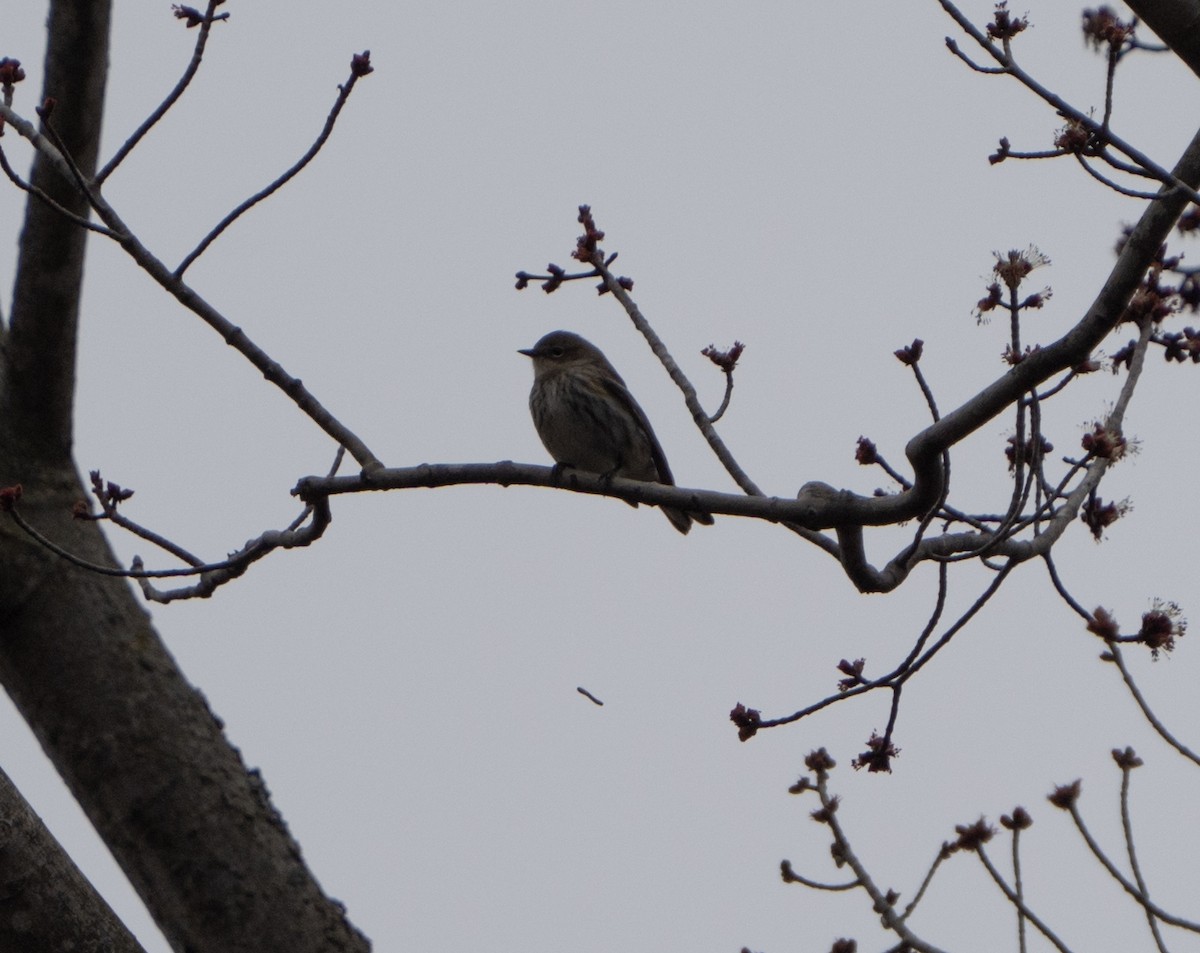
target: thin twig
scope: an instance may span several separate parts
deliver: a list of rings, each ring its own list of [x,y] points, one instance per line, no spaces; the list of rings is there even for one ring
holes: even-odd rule
[[[1136,885],[1130,882],[1115,866],[1092,836],[1078,809],[1077,805],[1073,799],[1066,806],[1078,830],[1092,854],[1116,882],[1140,905],[1164,922],[1192,932],[1200,932],[1200,924],[1171,914],[1151,902],[1148,897],[1141,893]]]
[[[356,70],[352,70],[349,80],[338,87],[338,95],[317,138],[303,156],[289,169],[264,188],[244,201],[221,220],[182,261],[173,272],[174,277],[181,278],[191,264],[238,218],[252,207],[270,196],[301,171],[316,155],[330,136],[339,115],[361,74]]]
[[[1113,94],[1114,88],[1116,66],[1120,58],[1120,48],[1110,45],[1108,50],[1106,74],[1105,103],[1101,126],[1107,131],[1112,115],[1114,98]]]
[[[87,199],[94,210],[98,211],[96,204],[98,193],[76,162],[73,155],[66,147],[52,121],[52,115],[49,108],[36,107],[36,111],[41,119],[48,138],[62,158],[69,172],[68,178],[72,181],[80,194]]]
[[[192,57],[183,75],[163,102],[159,105],[121,146],[110,160],[95,176],[94,183],[98,188],[182,95],[199,68],[214,19],[213,15],[216,7],[223,0],[209,0],[206,13],[200,27]]]
[[[1003,75],[1008,74],[1009,70],[1004,67],[985,67],[977,63],[968,56],[966,54],[951,37],[946,37],[945,42],[948,49],[971,69],[976,72],[992,75]]]
[[[976,600],[942,636],[939,640],[905,670],[899,677],[899,681],[906,681],[914,675],[938,653],[986,604],[999,588],[1018,563],[1014,560],[1009,560],[993,578],[990,583]]]
[[[1088,115],[1072,106],[1026,73],[1014,60],[1006,40],[1003,48],[998,48],[949,0],[938,0],[941,7],[970,37],[1002,67],[994,72],[1010,75],[1066,118],[1079,124],[1090,133],[1108,143],[1169,188],[1182,191],[1192,202],[1200,202],[1200,194],[1166,169],[1160,166],[1139,150],[1098,123]],[[952,52],[979,71],[992,72],[974,66],[948,38],[947,43]]]
[[[1039,401],[1044,401],[1060,392],[1073,380],[1078,376],[1076,369],[1070,369],[1061,380],[1047,390],[1035,395]]]
[[[1124,196],[1142,200],[1154,200],[1159,196],[1155,193],[1146,192],[1124,187],[1105,176],[1091,166],[1084,155],[1078,152],[1073,152],[1074,156],[1086,173],[1108,188]]]
[[[823,819],[829,826],[838,849],[838,854],[854,872],[858,881],[872,899],[874,912],[880,916],[883,926],[894,933],[913,950],[923,953],[938,953],[938,948],[918,937],[908,926],[904,918],[884,891],[877,886],[864,865],[854,851],[838,819],[838,802],[828,794],[828,775],[823,771],[818,771],[816,787],[823,806]]]
[[[1014,892],[1019,902],[1017,909],[1019,953],[1027,953],[1027,919],[1024,909],[1024,900],[1023,883],[1021,873],[1019,846],[1021,827],[1014,827],[1012,831],[1012,856],[1014,880]]]
[[[81,216],[66,208],[56,201],[43,190],[25,182],[12,168],[2,147],[0,147],[0,167],[8,178],[15,186],[38,199],[54,211],[80,227],[97,233],[114,240],[119,241],[119,236],[103,225],[93,222],[85,216]]]
[[[1148,901],[1149,893],[1143,876],[1141,872],[1134,841],[1129,805],[1129,792],[1132,769],[1130,765],[1121,763],[1122,779],[1120,797],[1120,806],[1123,832],[1132,872],[1140,895]],[[1148,907],[1144,907],[1144,912],[1159,953],[1168,953],[1158,926],[1157,919]]]
[[[906,920],[916,909],[926,892],[942,862],[951,856],[944,843],[935,857],[912,900],[906,906],[901,916],[901,920]]]
[[[917,552],[920,544],[930,526],[944,507],[950,491],[951,459],[949,448],[942,450],[942,483],[938,501],[923,516],[913,537],[905,551],[895,558],[900,563],[910,562]],[[940,415],[934,395],[919,365],[919,356],[908,363],[923,394],[932,419],[935,423],[940,420]]]
[[[1116,642],[1109,640],[1107,644],[1111,660],[1117,667],[1130,693],[1151,727],[1173,748],[1184,757],[1196,765],[1200,765],[1200,756],[1177,739],[1166,727],[1155,714],[1145,699],[1128,669],[1121,651]]]
[[[129,570],[93,563],[70,552],[41,533],[26,521],[13,504],[5,508],[20,528],[40,545],[76,566],[98,574],[139,580],[146,597],[161,602],[196,596],[208,596],[218,586],[243,574],[249,565],[276,549],[304,547],[320,537],[330,522],[328,500],[307,503],[300,514],[283,531],[267,531],[250,540],[237,552],[219,562],[205,563],[179,545],[121,515],[115,503],[107,501],[98,471],[92,474],[93,488],[103,508],[103,515],[83,518],[106,519],[161,548],[188,564],[188,568],[146,570],[140,556],[135,556]],[[198,576],[203,578],[194,586],[164,594],[149,586],[149,579]],[[344,448],[339,448],[327,477],[335,476],[344,455]],[[309,526],[301,530],[302,525],[311,519]]]
[[[1069,949],[1056,935],[1027,905],[1009,886],[999,872],[992,864],[982,845],[978,845],[974,850],[983,865],[993,880],[1009,900],[1061,953],[1072,953]]]
[[[65,549],[43,534],[25,520],[19,510],[14,507],[8,511],[15,524],[32,539],[40,545],[76,566],[98,574],[116,577],[137,579],[181,577],[198,575],[204,572],[228,569],[238,565],[240,557],[234,556],[220,562],[184,568],[152,570],[139,569],[131,570],[117,568],[88,561]]]
[[[203,561],[172,541],[127,518],[114,506],[106,508],[106,518],[121,528],[145,540],[169,553],[190,566],[196,571],[203,571],[206,567]]]
[[[726,380],[725,392],[721,403],[716,412],[708,417],[709,424],[715,424],[722,418],[729,406],[731,399],[733,387],[733,368],[724,368],[723,370]]]
[[[154,588],[146,574],[138,577],[144,596],[147,600],[163,604],[184,599],[209,597],[219,587],[238,578],[246,572],[252,564],[276,550],[306,547],[322,537],[331,521],[330,509],[327,500],[318,500],[311,505],[311,519],[307,526],[296,530],[268,531],[251,540],[225,564],[217,564],[201,574],[200,579],[193,585],[173,590],[161,591]],[[133,562],[135,569],[140,569],[140,561],[136,556]]]
[[[811,889],[832,892],[840,892],[853,889],[862,885],[856,880],[838,884],[830,884],[810,879],[795,872],[790,862],[785,859],[781,864],[781,877],[785,883],[797,883]]]
[[[742,468],[715,429],[711,420],[701,405],[695,389],[631,297],[608,267],[613,258],[606,259],[598,248],[589,262],[603,279],[605,287],[621,305],[639,332],[645,337],[651,348],[681,392],[695,423],[724,467],[737,484],[748,495],[758,497],[766,496],[763,492]],[[795,522],[783,521],[786,528],[834,556],[841,558],[836,544],[821,533]]]
[[[1070,593],[1062,582],[1051,553],[1047,551],[1042,558],[1054,587],[1064,602],[1086,622],[1092,622],[1092,613],[1088,612]]]
[[[166,267],[128,228],[118,214],[99,192],[83,179],[70,157],[39,133],[33,124],[14,113],[0,101],[0,117],[33,145],[65,178],[76,183],[100,218],[112,231],[117,242],[153,280],[216,331],[268,380],[284,392],[300,410],[354,457],[365,473],[381,468],[382,464],[366,444],[327,409],[304,385],[300,379],[293,376],[250,339],[242,329],[232,323]],[[352,66],[352,79],[370,69],[369,64],[355,56]]]
[[[768,728],[796,722],[838,702],[881,688],[893,689],[897,682],[907,678],[910,668],[918,657],[941,617],[944,610],[948,589],[948,575],[944,565],[940,565],[938,590],[934,608],[922,632],[904,660],[886,675],[854,686],[827,697],[801,710],[780,718],[761,721],[759,728]],[[959,620],[939,644],[944,645],[952,634],[966,624],[967,618]],[[994,579],[985,596],[994,591],[999,583]],[[972,616],[975,610],[967,610]]]
[[[608,290],[622,306],[640,333],[645,337],[651,348],[684,396],[685,402],[697,426],[729,474],[743,491],[752,496],[764,496],[763,492],[739,465],[729,449],[710,423],[709,417],[700,404],[695,388],[676,362],[664,344],[628,293],[609,269],[602,254],[597,251],[591,263],[602,277]]]

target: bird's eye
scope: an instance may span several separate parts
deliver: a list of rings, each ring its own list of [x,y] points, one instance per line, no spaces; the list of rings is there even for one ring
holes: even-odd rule
[[[562,347],[555,347],[550,351],[553,357],[560,358],[564,355],[564,351]]]

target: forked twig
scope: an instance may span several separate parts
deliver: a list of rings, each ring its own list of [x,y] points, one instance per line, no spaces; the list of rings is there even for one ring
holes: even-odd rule
[[[192,57],[182,76],[174,88],[163,101],[124,142],[114,155],[96,175],[93,182],[98,189],[109,176],[132,151],[150,130],[166,113],[182,95],[195,75],[201,63],[212,24],[221,18],[214,18],[214,10],[225,0],[209,0],[206,12],[201,23]]]
[[[180,278],[197,258],[237,219],[251,208],[271,195],[293,178],[316,156],[331,134],[337,119],[359,78],[373,72],[369,60],[369,51],[353,56],[350,79],[338,87],[338,94],[319,135],[302,157],[291,167],[260,191],[249,197],[224,217],[177,266],[173,273],[174,278]]]

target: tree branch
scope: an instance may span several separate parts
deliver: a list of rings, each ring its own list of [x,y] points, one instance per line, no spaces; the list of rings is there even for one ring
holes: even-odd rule
[[[1200,77],[1200,0],[1125,0],[1126,4],[1196,75]]]

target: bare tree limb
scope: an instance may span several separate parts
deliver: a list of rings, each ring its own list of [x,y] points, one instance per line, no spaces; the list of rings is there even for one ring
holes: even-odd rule
[[[1200,77],[1200,0],[1125,0],[1127,6],[1195,73]]]
[[[202,60],[211,28],[215,21],[213,16],[215,9],[224,0],[208,0],[207,10],[201,23],[193,54],[180,80],[164,100],[139,126],[121,146],[105,166],[95,175],[95,184],[98,189],[111,174],[184,93],[197,72]]]
[[[4,908],[0,921],[0,949],[25,953],[60,953],[70,950],[116,953],[145,953],[143,948],[80,871],[13,784],[7,774],[0,769],[0,903]]]

